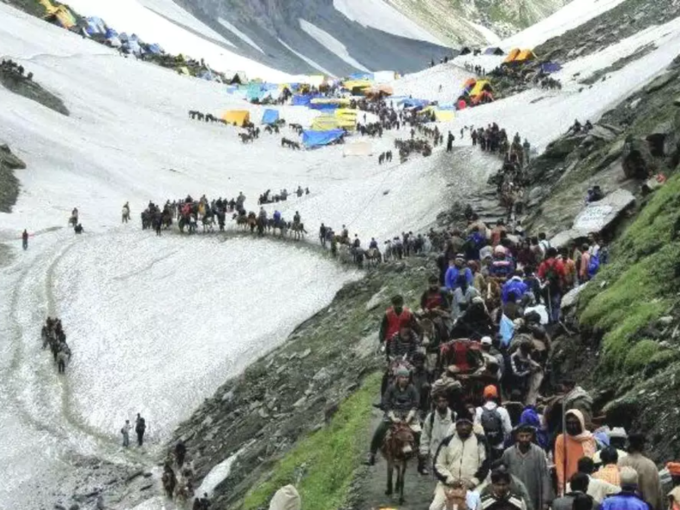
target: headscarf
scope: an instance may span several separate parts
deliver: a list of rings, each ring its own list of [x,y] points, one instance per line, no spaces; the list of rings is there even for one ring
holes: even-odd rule
[[[540,418],[534,405],[530,405],[525,407],[520,417],[519,424],[517,425],[527,425],[533,427],[535,430],[536,436],[536,440],[539,446],[545,450],[549,449],[550,443],[547,432],[542,426]]]
[[[588,457],[592,457],[595,453],[597,449],[597,445],[592,433],[585,428],[585,422],[584,417],[581,411],[577,409],[571,409],[566,412],[565,417],[571,415],[577,418],[580,423],[582,432],[575,436],[568,435],[570,438],[580,443],[583,449],[584,456]]]

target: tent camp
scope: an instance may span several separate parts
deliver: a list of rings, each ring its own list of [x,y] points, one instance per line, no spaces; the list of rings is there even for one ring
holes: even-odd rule
[[[266,109],[263,114],[262,120],[262,124],[272,125],[276,123],[279,119],[279,111],[274,109]]]
[[[454,112],[451,110],[446,110],[436,109],[435,112],[435,117],[437,122],[448,122],[453,121],[454,117]]]
[[[338,140],[344,136],[345,132],[343,129],[333,129],[335,130],[323,131],[304,130],[302,136],[302,143],[308,149],[320,147],[331,143]]]
[[[536,59],[537,58],[533,51],[528,49],[526,49],[521,51],[519,55],[515,58],[514,63],[522,63],[532,61]]]
[[[384,84],[380,84],[365,90],[364,92],[366,96],[391,96],[394,92],[393,88],[389,85]]]
[[[324,114],[326,115],[321,115],[312,120],[311,131],[329,131],[339,129],[340,127],[339,119],[331,114]]]
[[[152,54],[159,55],[164,53],[164,50],[159,45],[154,43],[155,44],[149,44],[146,49],[147,49],[147,52]]]
[[[374,74],[369,72],[356,72],[349,75],[350,80],[374,80]]]
[[[45,20],[49,22],[54,23],[66,29],[70,29],[76,25],[77,21],[75,17],[68,8],[68,7],[64,5],[60,5],[50,10],[49,9],[44,17]]]
[[[338,121],[338,126],[347,130],[352,130],[356,129],[357,118],[358,110],[341,108],[335,111],[335,117]]]
[[[231,78],[231,79],[227,81],[228,84],[233,85],[237,84],[240,85],[247,83],[247,80],[244,72],[236,72]]]
[[[369,141],[358,141],[351,143],[346,143],[344,147],[343,153],[343,157],[352,156],[371,156],[373,153],[372,143]]]
[[[469,94],[472,97],[479,96],[483,91],[494,92],[490,82],[487,80],[479,80],[472,89]]]
[[[548,74],[560,71],[562,67],[559,63],[551,62],[546,62],[542,64],[541,65],[541,71],[546,74]]]
[[[245,110],[231,110],[223,112],[222,119],[229,124],[234,124],[238,126],[242,126],[246,123],[250,121],[249,111]]]
[[[107,30],[106,26],[104,22],[101,18],[95,17],[89,17],[85,19],[86,25],[85,29],[88,35],[102,34],[106,34]]]
[[[497,47],[489,47],[491,48],[487,48],[484,52],[484,55],[495,55],[500,56],[505,54],[501,48]]]
[[[122,46],[122,43],[119,38],[117,33],[114,29],[108,28],[105,35],[106,42],[110,47],[118,48]]]
[[[510,51],[505,59],[504,59],[503,63],[509,64],[510,63],[514,62],[516,58],[520,55],[521,51],[519,48],[515,48]]]
[[[317,97],[316,95],[306,94],[297,94],[293,96],[292,105],[295,106],[309,106],[313,98]]]
[[[462,47],[460,51],[460,55],[466,55],[472,53],[472,50],[468,47]]]

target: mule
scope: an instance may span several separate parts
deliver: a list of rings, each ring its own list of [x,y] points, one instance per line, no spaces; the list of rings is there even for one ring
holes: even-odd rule
[[[387,478],[386,495],[391,496],[395,490],[397,491],[399,504],[403,504],[405,500],[404,496],[405,474],[409,460],[413,457],[416,451],[415,444],[415,435],[411,428],[408,424],[399,422],[393,425],[384,440],[380,450],[387,463]],[[397,474],[396,481],[396,486],[392,483],[395,469]]]

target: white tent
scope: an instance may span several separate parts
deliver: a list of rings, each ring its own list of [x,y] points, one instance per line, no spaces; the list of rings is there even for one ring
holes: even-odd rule
[[[395,79],[395,71],[379,71],[374,73],[374,81],[376,84],[387,83],[392,83]]]

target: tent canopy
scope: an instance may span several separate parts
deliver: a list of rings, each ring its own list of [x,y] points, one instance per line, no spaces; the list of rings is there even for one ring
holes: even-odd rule
[[[222,119],[229,124],[235,124],[241,126],[250,121],[250,116],[249,111],[245,110],[229,110],[224,112]]]
[[[466,55],[472,53],[472,51],[469,47],[465,46],[466,47],[462,47],[460,51],[460,55]]]
[[[480,95],[483,91],[494,92],[490,82],[487,80],[479,80],[474,87],[470,92],[470,96],[472,97]]]
[[[562,67],[559,63],[551,62],[547,62],[542,64],[541,65],[541,71],[544,73],[548,74],[560,71]]]
[[[441,110],[437,109],[436,111],[435,109],[435,117],[438,123],[439,122],[448,122],[453,121],[454,117],[454,112],[451,110]]]
[[[338,121],[338,126],[347,130],[354,130],[356,127],[358,110],[341,108],[335,111],[335,117]]]
[[[485,55],[504,55],[504,54],[503,50],[499,47],[488,47],[484,52]]]
[[[521,51],[519,55],[516,57],[515,62],[524,62],[531,61],[536,59],[536,56],[533,51],[529,49],[526,49]]]
[[[336,130],[340,128],[339,119],[333,115],[329,114],[317,116],[312,122],[311,129],[313,131],[327,131]]]
[[[381,95],[390,96],[394,94],[393,88],[389,85],[383,84],[379,84],[381,85],[374,86],[369,89],[365,90],[364,92],[367,96],[372,95]]]
[[[507,56],[504,60],[503,63],[509,63],[514,62],[519,55],[520,55],[521,51],[519,48],[515,48],[510,51]]]
[[[263,114],[262,120],[262,124],[266,124],[268,125],[275,124],[279,119],[279,111],[275,109],[266,109]]]
[[[331,143],[341,138],[346,132],[342,129],[332,129],[334,130],[323,131],[303,130],[302,141],[303,145],[307,148],[314,148],[323,146]]]

